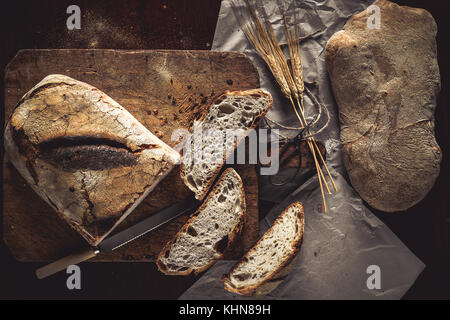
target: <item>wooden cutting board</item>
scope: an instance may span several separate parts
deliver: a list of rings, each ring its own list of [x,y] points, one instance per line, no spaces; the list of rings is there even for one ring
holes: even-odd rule
[[[151,131],[172,147],[176,143],[170,139],[172,131],[178,128],[188,128],[198,113],[203,111],[212,100],[226,90],[245,90],[259,87],[258,73],[248,58],[244,54],[233,52],[144,50],[132,51],[127,50],[79,49],[21,50],[8,65],[5,72],[5,120],[9,117],[16,104],[25,93],[47,75],[57,73],[69,76],[97,87],[123,106]],[[19,261],[51,261],[86,247],[86,242],[57,216],[53,209],[36,195],[6,158],[4,162],[3,196],[3,233],[4,241]],[[162,247],[179,229],[187,219],[187,215],[179,218],[109,254],[102,254],[91,260],[100,261],[153,261]],[[168,206],[192,195],[179,177],[179,169],[177,166],[115,231],[119,231]],[[240,165],[235,168],[244,180],[247,208],[245,230],[233,253],[238,256],[255,242],[258,236],[258,182],[254,165]]]

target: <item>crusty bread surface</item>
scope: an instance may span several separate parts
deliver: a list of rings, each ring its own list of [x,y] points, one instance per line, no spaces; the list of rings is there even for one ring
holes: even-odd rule
[[[5,148],[8,158],[39,196],[56,210],[57,214],[84,237],[90,244],[95,246],[115,228],[148,194],[170,171],[180,160],[179,154],[151,133],[126,110],[111,98],[95,87],[63,75],[54,74],[46,77],[22,97],[15,108],[5,128]]]

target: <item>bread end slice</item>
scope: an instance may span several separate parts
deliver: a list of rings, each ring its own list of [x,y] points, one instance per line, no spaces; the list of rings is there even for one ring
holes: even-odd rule
[[[294,202],[285,209],[275,221],[272,226],[260,239],[233,267],[228,274],[223,275],[221,279],[227,291],[249,296],[257,296],[266,295],[277,287],[284,279],[288,275],[294,264],[302,243],[304,230],[304,216],[303,207],[300,202]]]
[[[192,273],[197,274],[207,269],[217,261],[222,258],[224,253],[241,233],[243,227],[246,207],[244,190],[241,178],[234,169],[228,168],[223,172],[216,185],[201,206],[190,218],[172,240],[167,243],[158,256],[156,263],[160,271],[167,275],[188,275]]]

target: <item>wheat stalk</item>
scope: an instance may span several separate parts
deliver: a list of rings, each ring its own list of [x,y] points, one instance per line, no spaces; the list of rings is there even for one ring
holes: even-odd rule
[[[294,41],[288,28],[286,18],[283,11],[283,19],[287,37],[291,61],[291,70],[297,87],[296,100],[304,121],[306,124],[306,120],[304,112],[303,95],[304,90],[305,90],[303,78],[303,69],[301,59],[301,53],[300,40],[301,38],[299,25],[297,21],[297,16],[295,15],[294,37]],[[314,137],[309,128],[307,128],[308,134],[307,139],[313,144],[312,149],[316,149],[319,155],[319,157],[329,177],[336,192],[337,192],[337,187],[319,149]],[[329,194],[331,194],[326,180],[321,170],[319,173],[322,177],[325,185]],[[314,102],[320,106],[320,103],[310,91],[309,94],[313,98]],[[328,115],[326,124],[320,131],[324,129],[328,124],[330,119],[327,108],[325,108]],[[316,135],[319,131],[315,133]]]
[[[277,40],[272,27],[268,20],[263,24],[259,18],[255,10],[248,0],[244,0],[251,19],[247,21],[245,25],[240,24],[246,36],[255,48],[260,57],[264,60],[274,77],[284,96],[289,100],[298,119],[302,128],[307,128],[307,135],[306,140],[315,163],[325,212],[327,211],[326,202],[323,187],[327,189],[328,194],[331,194],[329,187],[321,168],[318,158],[320,159],[336,191],[337,187],[328,169],[321,153],[306,120],[303,102],[303,94],[305,90],[303,75],[303,68],[301,60],[300,33],[300,29],[295,15],[296,22],[294,28],[294,34],[289,30],[284,11],[283,17],[285,32],[290,58],[290,65],[288,62]],[[321,108],[321,105],[314,96],[315,103]],[[237,8],[237,6],[234,2],[232,7]],[[315,156],[317,150],[319,157]],[[328,116],[327,125],[329,121],[329,114]]]

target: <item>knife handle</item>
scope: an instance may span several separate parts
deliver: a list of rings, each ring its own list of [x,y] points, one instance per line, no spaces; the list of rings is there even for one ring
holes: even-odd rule
[[[96,256],[99,251],[93,248],[86,250],[86,251],[68,256],[60,259],[42,267],[36,270],[36,275],[38,279],[42,279],[54,274],[65,269],[71,265],[75,265],[79,263],[87,260]]]

